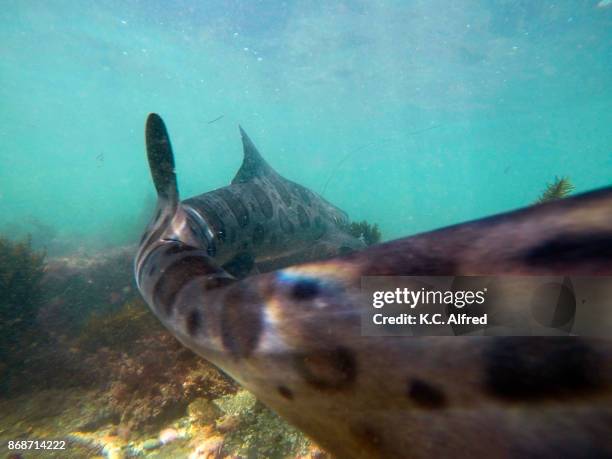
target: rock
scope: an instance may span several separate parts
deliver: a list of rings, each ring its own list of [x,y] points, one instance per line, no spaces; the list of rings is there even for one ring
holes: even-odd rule
[[[220,436],[216,436],[207,439],[198,444],[196,448],[189,457],[189,459],[207,458],[211,454],[217,455],[221,450],[223,446],[224,442],[224,438]]]
[[[164,444],[170,443],[178,438],[179,438],[179,432],[175,429],[171,428],[167,428],[167,429],[162,430],[159,435],[159,441]]]
[[[107,459],[125,459],[125,453],[120,449],[112,449],[114,450],[110,450],[107,455]]]
[[[215,404],[204,398],[199,398],[188,405],[188,413],[190,418],[202,425],[214,423],[215,420],[221,415],[221,411]]]
[[[142,444],[142,448],[145,450],[152,450],[158,448],[164,444],[159,440],[154,438],[150,438],[152,439],[148,439]]]
[[[113,424],[119,422],[119,415],[108,408],[104,408],[100,410],[90,413],[91,417],[83,422],[77,429],[82,432],[93,432],[99,429],[103,426],[107,424]]]
[[[319,448],[313,447],[310,451],[310,458],[313,459],[327,459],[330,457],[329,454]]]

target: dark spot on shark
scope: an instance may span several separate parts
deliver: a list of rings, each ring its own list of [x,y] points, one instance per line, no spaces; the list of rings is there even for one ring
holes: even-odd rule
[[[202,316],[201,312],[197,309],[192,309],[188,314],[186,318],[186,322],[185,324],[188,334],[193,337],[199,332],[202,326]]]
[[[440,389],[429,383],[417,378],[413,378],[408,383],[408,397],[416,404],[421,407],[429,409],[436,409],[443,408],[446,404],[446,398],[444,394]]]
[[[244,285],[238,285],[229,289],[224,299],[224,306],[221,311],[221,335],[223,346],[237,359],[248,357],[256,349],[263,328],[262,309],[262,301],[258,294],[255,290]]]
[[[297,208],[298,212],[298,217],[299,223],[302,228],[306,228],[310,226],[310,221],[308,216],[304,208],[300,205],[299,204]]]
[[[563,235],[552,238],[530,249],[523,255],[522,260],[530,266],[539,266],[564,265],[599,262],[607,263],[612,257],[612,234],[605,232],[595,232],[593,233],[570,235]]]
[[[254,228],[252,237],[253,245],[257,246],[261,244],[264,241],[265,237],[265,232],[264,228],[261,224],[257,224]]]
[[[227,205],[234,216],[239,226],[239,227],[243,228],[248,225],[249,221],[249,212],[247,208],[238,197],[237,197],[230,191],[226,189],[220,189],[216,191],[220,197]]]
[[[314,279],[307,279],[301,279],[295,282],[292,289],[291,293],[293,298],[297,300],[304,301],[310,300],[316,297],[319,293],[320,289],[318,280]]]
[[[154,218],[154,221],[156,221],[160,218],[162,210],[161,208],[162,207],[158,208]]]
[[[601,366],[600,357],[594,350],[579,338],[571,337],[533,337],[522,339],[515,337],[498,337],[484,353],[485,367],[485,387],[491,395],[510,402],[535,401],[561,397],[574,397],[599,391],[602,386],[600,370]]]
[[[257,202],[260,210],[266,219],[270,219],[273,215],[273,205],[270,199],[267,194],[263,191],[261,187],[254,183],[249,183],[248,188],[250,192]]]
[[[146,240],[150,233],[148,232],[150,231],[145,231],[141,237],[139,243],[139,245],[142,245],[145,240]]]
[[[285,233],[292,234],[295,232],[295,228],[293,224],[288,218],[284,211],[281,209],[279,209],[278,214],[281,228]]]
[[[201,254],[189,255],[188,254],[165,268],[163,276],[160,277],[153,290],[153,303],[161,307],[163,312],[166,316],[170,316],[173,310],[176,297],[185,284],[200,276],[208,276],[217,272],[217,268],[203,262],[203,258]]]
[[[291,196],[282,182],[280,178],[273,176],[272,175],[269,179],[271,183],[279,195],[286,206],[291,206]]]
[[[230,261],[223,265],[223,269],[233,276],[237,278],[242,278],[246,277],[253,268],[255,261],[253,255],[249,253],[244,252],[240,252],[233,257]]]
[[[294,396],[292,391],[288,388],[286,386],[280,385],[277,389],[280,395],[284,398],[288,400],[293,400]]]
[[[357,374],[357,364],[354,355],[347,349],[343,347],[338,347],[335,349],[314,351],[304,354],[301,353],[294,356],[294,364],[298,372],[309,385],[320,390],[341,390],[350,387],[355,381]]]

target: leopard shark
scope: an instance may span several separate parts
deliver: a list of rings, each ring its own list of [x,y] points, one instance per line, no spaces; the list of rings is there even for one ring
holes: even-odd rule
[[[237,279],[212,256],[205,240],[184,223],[187,212],[179,203],[170,143],[160,118],[151,115],[147,124],[147,148],[160,208],[144,238],[135,261],[135,274],[140,292],[156,316],[179,341],[226,373],[337,458],[526,457],[612,457],[612,340],[571,336],[545,337],[503,336],[364,336],[360,323],[363,310],[371,308],[371,300],[360,287],[363,276],[484,275],[559,276],[612,276],[612,187],[380,244],[327,259],[306,262]],[[612,297],[612,281],[607,296]]]
[[[302,261],[322,259],[364,248],[364,241],[347,234],[348,218],[346,213],[309,189],[282,177],[266,162],[244,130],[240,127],[244,156],[242,164],[230,185],[179,202],[176,176],[168,172],[174,169],[174,159],[167,130],[163,121],[157,114],[151,114],[147,120],[146,137],[149,164],[159,198],[156,216],[144,234],[138,259],[145,260],[146,254],[160,237],[177,240],[202,249],[229,273],[236,277],[242,277],[257,272],[265,272]]]

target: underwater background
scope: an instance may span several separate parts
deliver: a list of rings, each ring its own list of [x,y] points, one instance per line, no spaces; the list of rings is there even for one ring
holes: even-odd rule
[[[576,193],[611,184],[612,170],[612,4],[609,0],[309,1],[1,1],[0,20],[0,337],[0,454],[5,454],[8,439],[71,438],[72,450],[53,457],[127,457],[145,454],[158,457],[325,457],[323,453],[260,406],[224,376],[177,345],[142,304],[132,282],[132,250],[153,210],[155,197],[144,151],[144,121],[149,112],[158,112],[167,123],[173,143],[182,199],[229,184],[243,159],[238,124],[246,130],[268,162],[285,177],[312,189],[348,213],[352,220],[377,223],[384,241],[532,204],[555,178],[567,178]],[[22,457],[50,457],[54,452],[25,452]],[[159,440],[157,432],[166,432],[168,442]]]

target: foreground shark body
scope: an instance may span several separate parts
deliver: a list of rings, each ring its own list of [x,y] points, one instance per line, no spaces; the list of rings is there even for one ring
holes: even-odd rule
[[[383,244],[329,260],[307,263],[237,281],[204,250],[185,240],[148,237],[136,261],[136,274],[141,292],[157,316],[182,343],[222,369],[264,402],[339,458],[461,457],[599,457],[612,455],[612,345],[611,341],[568,337],[373,337],[361,335],[361,312],[372,304],[360,289],[361,276],[440,275],[612,275],[612,189],[607,189]],[[173,169],[167,168],[164,177],[155,177],[162,211],[153,227],[172,228],[169,221],[160,226],[158,221],[174,214],[177,200]],[[166,157],[172,156],[167,141]]]

